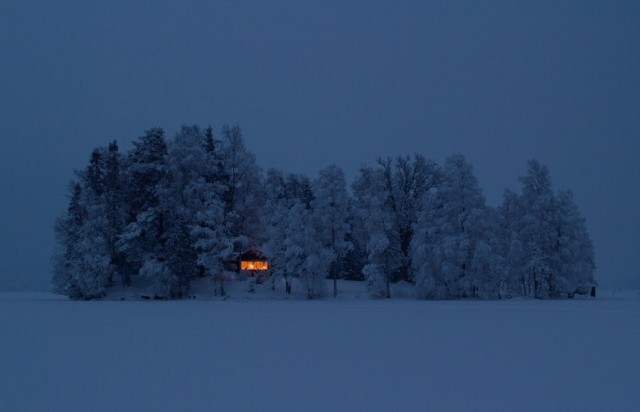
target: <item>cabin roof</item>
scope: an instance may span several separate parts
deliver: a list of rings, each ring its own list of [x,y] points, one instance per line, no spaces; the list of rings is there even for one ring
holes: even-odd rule
[[[267,260],[266,256],[264,256],[261,252],[254,250],[250,250],[240,255],[240,259],[241,261],[262,260]]]

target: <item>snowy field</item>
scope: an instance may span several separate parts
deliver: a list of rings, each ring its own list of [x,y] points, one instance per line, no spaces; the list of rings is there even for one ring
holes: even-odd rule
[[[640,294],[600,293],[600,298],[553,301],[512,300],[506,301],[456,301],[440,302],[405,300],[377,301],[353,298],[320,301],[232,298],[227,300],[203,299],[176,301],[111,301],[73,302],[51,294],[0,293],[0,410],[7,411],[234,411],[526,411],[637,411],[640,406]]]

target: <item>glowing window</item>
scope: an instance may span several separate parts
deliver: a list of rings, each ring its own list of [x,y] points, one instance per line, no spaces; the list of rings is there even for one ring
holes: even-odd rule
[[[269,269],[268,262],[266,261],[241,261],[241,270],[249,270],[251,271],[260,270],[260,271]]]

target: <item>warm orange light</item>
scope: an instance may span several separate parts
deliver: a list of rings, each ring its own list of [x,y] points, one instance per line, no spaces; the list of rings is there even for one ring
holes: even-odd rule
[[[252,270],[250,271],[258,270],[262,271],[264,270],[268,270],[269,266],[267,261],[241,261],[241,270]]]

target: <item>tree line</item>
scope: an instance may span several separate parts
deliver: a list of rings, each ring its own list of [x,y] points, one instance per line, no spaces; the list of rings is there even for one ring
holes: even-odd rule
[[[460,153],[450,156],[442,166],[420,155],[379,158],[375,164],[362,167],[349,189],[342,169],[333,164],[321,170],[315,178],[270,169],[264,172],[244,143],[239,126],[223,126],[219,140],[210,128],[183,125],[171,140],[160,127],[147,130],[128,153],[121,153],[116,141],[93,150],[86,168],[77,171],[69,187],[69,208],[55,222],[56,247],[53,258],[52,280],[55,291],[75,299],[104,298],[112,285],[131,286],[134,279],[144,279],[154,297],[176,299],[188,296],[191,280],[221,275],[246,250],[260,250],[268,257],[274,279],[299,278],[309,299],[338,294],[337,279],[364,280],[372,297],[391,297],[391,284],[401,282],[413,285],[417,296],[428,299],[477,298],[494,299],[512,295],[547,299],[571,295],[594,284],[594,250],[584,222],[570,192],[554,192],[548,169],[534,160],[528,162],[519,193],[506,190],[501,207],[488,207],[471,166]],[[334,279],[330,293],[324,287],[326,278]]]

